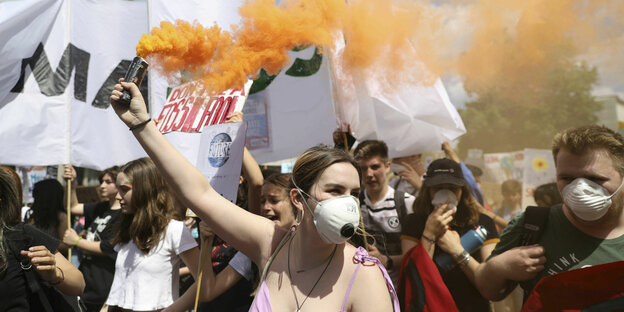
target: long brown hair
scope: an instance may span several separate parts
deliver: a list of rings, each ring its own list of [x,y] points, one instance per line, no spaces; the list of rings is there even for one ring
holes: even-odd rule
[[[458,203],[457,211],[450,225],[456,227],[466,227],[475,225],[479,219],[479,205],[473,196],[466,183],[461,187],[462,193]],[[414,214],[418,216],[417,220],[420,223],[418,229],[424,229],[428,216],[433,212],[434,208],[431,203],[432,199],[430,195],[430,187],[424,185],[419,191],[413,205]]]
[[[11,169],[4,167],[0,167],[0,272],[6,270],[8,262],[6,246],[5,243],[5,231],[11,229],[11,227],[20,221],[20,213],[21,203],[19,199],[19,188],[21,185],[16,181],[14,173]]]
[[[117,231],[111,242],[114,245],[121,243],[125,244],[132,240],[143,254],[147,254],[153,247],[157,246],[163,235],[170,220],[175,219],[180,219],[175,210],[174,197],[169,187],[151,159],[147,158],[142,158],[129,162],[120,169],[130,180],[132,184],[132,197],[129,209],[133,214],[122,213],[117,224]]]

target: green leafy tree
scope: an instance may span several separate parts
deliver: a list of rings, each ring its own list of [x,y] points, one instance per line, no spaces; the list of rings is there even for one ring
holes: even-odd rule
[[[467,79],[463,80],[466,90],[476,100],[466,103],[466,108],[459,111],[467,130],[466,134],[460,138],[459,149],[464,152],[470,148],[478,148],[488,153],[513,151],[528,148],[536,148],[549,149],[553,136],[563,129],[597,122],[595,113],[601,109],[601,104],[594,99],[591,94],[592,87],[598,81],[598,75],[595,67],[563,60],[547,68],[541,68],[535,76],[529,71],[513,77],[497,77],[489,83],[474,83]]]

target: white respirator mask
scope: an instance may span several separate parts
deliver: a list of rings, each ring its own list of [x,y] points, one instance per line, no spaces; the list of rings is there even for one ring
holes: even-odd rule
[[[434,207],[434,209],[437,209],[448,202],[447,210],[454,210],[454,214],[457,210],[458,200],[455,193],[448,189],[440,189],[435,193],[431,203]]]
[[[306,193],[295,185],[303,200],[304,204],[308,210],[313,216],[314,224],[321,238],[327,243],[340,244],[346,242],[355,232],[359,224],[360,219],[359,204],[357,199],[351,195],[344,195],[335,197],[325,200],[319,202],[314,198]],[[314,211],[312,212],[305,199],[304,194],[317,203]]]
[[[566,206],[579,218],[586,221],[594,221],[599,219],[605,215],[612,204],[611,198],[618,192],[624,183],[624,181],[613,194],[609,194],[608,190],[593,181],[583,178],[577,178],[563,188],[562,193],[562,199]]]

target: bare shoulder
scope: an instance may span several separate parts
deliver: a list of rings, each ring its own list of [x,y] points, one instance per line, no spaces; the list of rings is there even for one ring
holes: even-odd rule
[[[348,302],[351,311],[369,311],[371,306],[375,306],[378,311],[393,311],[392,304],[391,295],[382,272],[377,263],[372,261],[364,261],[360,266],[357,272],[354,272],[359,263],[353,259],[356,254],[356,248],[347,244],[345,254],[351,255],[347,261],[346,272],[350,273],[349,282],[353,273],[356,274],[353,280],[353,283],[349,297]]]

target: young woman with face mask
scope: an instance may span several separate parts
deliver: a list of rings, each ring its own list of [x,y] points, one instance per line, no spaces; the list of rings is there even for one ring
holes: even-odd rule
[[[498,234],[493,220],[484,214],[479,213],[479,204],[471,194],[463,177],[460,165],[453,160],[444,158],[433,161],[428,168],[422,188],[414,203],[414,213],[407,216],[403,227],[402,248],[404,254],[410,250],[418,244],[422,244],[428,255],[434,259],[444,252],[451,255],[458,264],[453,269],[446,271],[438,267],[441,275],[457,306],[460,311],[490,311],[489,302],[480,295],[474,283],[474,273],[479,262],[484,261],[489,255],[498,241]],[[466,252],[460,243],[460,236],[479,225],[488,231],[483,246],[470,254]]]
[[[390,293],[395,294],[384,268],[374,264],[379,260],[367,256],[365,252],[345,243],[359,225],[359,214],[357,196],[360,190],[360,178],[357,165],[350,156],[342,151],[324,147],[311,148],[299,157],[293,168],[293,187],[289,192],[290,201],[297,211],[296,220],[297,226],[289,230],[282,228],[270,220],[240,209],[217,193],[201,173],[188,162],[162,135],[150,119],[140,92],[135,84],[122,82],[116,85],[111,97],[113,107],[166,177],[169,183],[189,207],[221,237],[253,260],[264,273],[251,311],[370,311],[372,306],[379,311],[391,311],[394,305],[398,310],[398,302],[392,300]],[[131,92],[132,100],[129,106],[118,103],[124,88]]]

